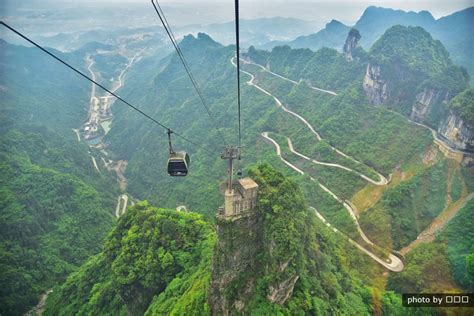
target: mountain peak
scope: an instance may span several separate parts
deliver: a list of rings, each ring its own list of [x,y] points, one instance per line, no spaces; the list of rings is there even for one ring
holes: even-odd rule
[[[380,7],[374,6],[368,6],[364,11],[361,17],[356,25],[369,21],[373,19],[377,19],[400,20],[403,24],[403,19],[421,19],[422,22],[431,22],[436,21],[432,15],[429,11],[423,10],[418,12],[410,11],[397,10],[389,8]]]
[[[199,32],[197,35],[197,39],[206,41],[210,41],[215,42],[209,35],[205,33]]]
[[[380,7],[374,6],[368,6],[364,11],[362,16],[367,15],[365,14],[370,14],[378,12],[389,11],[394,11],[393,9]]]
[[[386,31],[372,47],[370,51],[371,65],[379,65],[383,72],[390,77],[387,89],[391,90],[392,97],[396,95],[396,89],[400,92],[404,89],[398,88],[390,88],[396,86],[392,83],[403,81],[409,90],[410,85],[415,85],[419,84],[415,78],[423,77],[425,86],[429,84],[433,87],[447,89],[454,91],[458,90],[466,84],[468,77],[460,68],[453,65],[448,52],[439,40],[435,40],[424,28],[417,26],[407,26],[395,25]],[[446,80],[447,74],[456,80]]]
[[[190,45],[194,45],[192,44],[199,43],[206,44],[210,46],[220,46],[222,45],[215,41],[206,33],[199,32],[196,37],[194,35],[190,34],[184,36],[183,39],[180,44],[183,46]]]
[[[421,10],[423,11],[419,11],[418,14],[421,17],[429,19],[433,19],[434,21],[434,18],[430,12],[426,10]]]
[[[435,41],[430,34],[426,30],[419,26],[409,26],[395,25],[388,29],[374,45],[371,49],[371,53],[376,54],[383,52],[384,55],[397,56],[404,56],[412,58],[414,55],[419,54],[426,49],[434,49],[435,53],[439,54],[440,60],[446,61],[448,54],[445,49],[439,41]],[[410,50],[410,54],[406,52]]]
[[[325,28],[328,29],[333,29],[337,28],[346,27],[344,24],[337,20],[333,19],[330,22],[325,25]]]
[[[351,61],[353,58],[352,54],[353,50],[357,47],[361,38],[361,36],[358,30],[354,28],[352,28],[349,32],[345,43],[343,47],[343,52],[346,58],[347,59]]]

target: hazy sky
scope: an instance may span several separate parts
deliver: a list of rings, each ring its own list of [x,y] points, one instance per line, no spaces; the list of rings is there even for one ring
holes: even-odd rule
[[[306,3],[313,7],[319,4],[329,16],[332,12],[327,9],[331,8],[334,17],[341,19],[341,11],[347,16],[344,20],[348,21],[357,19],[362,13],[364,8],[371,5],[386,7],[408,11],[414,11],[427,10],[431,12],[435,18],[441,17],[474,5],[474,0],[400,0],[396,1],[390,0],[375,0],[371,1],[363,0],[338,0],[334,1],[328,0],[276,0],[272,1],[264,0],[240,0],[243,8],[247,7],[250,8],[253,6],[260,8],[265,6],[272,7],[272,12],[277,10],[278,7],[283,7],[280,16],[294,16],[293,12],[287,10],[292,5],[300,6]],[[36,0],[31,0],[27,2],[34,3],[54,2],[61,3],[73,3],[77,5],[102,2],[114,3],[129,3],[149,5],[150,0],[48,0],[44,1]],[[233,0],[160,0],[160,3],[165,4],[194,3],[193,4],[202,2],[233,6]],[[14,6],[19,0],[1,0],[1,2]],[[302,18],[307,19],[308,15]]]
[[[0,15],[15,25],[20,25],[30,32],[58,32],[67,30],[57,24],[68,26],[72,29],[91,29],[103,27],[129,27],[148,26],[156,24],[156,18],[149,0],[12,0],[0,0]],[[409,11],[415,11],[428,10],[436,19],[474,5],[474,0],[375,0],[371,1],[359,0],[240,0],[241,18],[246,19],[268,18],[277,16],[302,19],[314,23],[314,33],[334,18],[348,25],[354,25],[368,6],[376,6]],[[171,24],[175,27],[180,27],[191,24],[207,24],[227,22],[234,19],[234,12],[233,0],[159,0]],[[84,21],[84,15],[88,20]]]

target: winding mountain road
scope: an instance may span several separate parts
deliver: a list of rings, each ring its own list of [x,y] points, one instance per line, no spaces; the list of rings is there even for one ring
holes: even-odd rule
[[[388,109],[386,110],[401,117],[408,120],[410,123],[424,128],[429,130],[432,134],[435,143],[443,147],[451,153],[456,154],[468,155],[472,156],[473,154],[470,152],[460,150],[453,148],[444,140],[438,137],[438,132],[432,128],[422,123],[416,122],[393,110]]]
[[[388,261],[385,261],[369,250],[365,248],[353,240],[343,234],[348,241],[354,245],[360,250],[371,257],[375,261],[391,271],[398,272],[402,271],[404,267],[403,262],[396,256],[390,253]],[[307,120],[300,115],[286,108],[278,98],[266,90],[254,83],[255,76],[247,71],[242,70],[240,71],[250,76],[250,80],[246,83],[254,87],[263,93],[273,98],[278,107],[280,107],[286,112],[296,117],[307,126],[310,131],[315,135],[318,141],[323,140],[317,132]],[[346,210],[348,211],[356,226],[359,234],[366,243],[372,246],[376,246],[365,234],[361,228],[357,218],[356,213],[348,201],[344,201],[328,188],[309,175],[310,180],[317,182],[320,188],[332,196],[336,200],[343,205]],[[324,163],[314,160],[296,151],[293,146],[291,140],[287,138],[290,151],[300,157],[317,164],[339,168],[350,172],[354,172],[370,183],[377,185],[385,185],[389,182],[384,176],[378,173],[380,180],[376,181],[349,168],[338,164]],[[280,145],[273,139],[269,137],[268,132],[264,132],[260,135],[274,145],[277,154],[282,162],[301,175],[306,173],[282,157]],[[334,151],[340,155],[360,164],[360,162],[337,149],[331,146]],[[331,226],[316,209],[312,208],[316,213],[317,217],[329,226]],[[273,73],[275,75],[296,84],[299,84],[292,80]],[[232,65],[236,67],[234,56],[231,60]],[[336,228],[332,228],[334,232],[342,234]],[[262,65],[259,67],[266,70]]]
[[[247,64],[255,65],[256,66],[269,73],[286,81],[290,82],[294,84],[298,84],[302,81],[301,80],[300,78],[300,82],[298,82],[289,78],[288,78],[276,73],[261,65],[253,62],[249,60],[241,59],[241,61]],[[316,87],[309,85],[311,89],[336,96],[337,94],[336,92]]]
[[[453,148],[442,139],[438,137],[438,133],[432,128],[424,124],[411,120],[399,113],[392,110],[387,109],[387,110],[400,116],[407,120],[411,123],[427,129],[431,131],[433,137],[435,142],[436,143],[444,147],[452,153],[459,154],[471,154],[471,153],[460,150]],[[252,60],[241,59],[242,63],[253,65],[261,69],[266,72],[284,80],[292,83],[298,85],[302,81],[298,82],[282,75],[278,74],[259,64],[251,61]],[[322,92],[336,96],[337,94],[336,92],[315,87],[310,85],[309,87],[314,90]],[[345,155],[343,152],[339,154]]]
[[[322,141],[323,139],[319,134],[313,127],[305,118],[298,114],[290,110],[286,107],[283,104],[279,99],[269,92],[256,84],[254,81],[256,76],[246,71],[242,70],[240,71],[248,75],[251,79],[246,83],[256,88],[260,91],[269,96],[273,98],[278,107],[282,108],[285,112],[297,118],[306,125],[313,135],[314,134],[318,141]],[[341,156],[350,160],[358,164],[363,164],[363,163],[348,155],[336,148],[329,144],[328,144],[332,150]],[[376,185],[387,185],[388,181],[386,177],[374,170],[378,175],[380,180],[370,182]],[[236,68],[235,58],[231,58],[231,62]],[[298,83],[291,80],[287,78],[291,82],[298,84]],[[353,170],[349,168],[342,168],[346,170]],[[265,68],[257,64],[253,64],[259,66]],[[277,76],[282,77],[281,74]],[[365,178],[369,177],[365,176]]]
[[[406,253],[420,243],[432,240],[435,233],[444,228],[448,221],[454,217],[458,210],[474,197],[474,192],[464,198],[463,204],[455,205],[446,211],[446,214],[442,214],[408,246],[401,250],[402,255]],[[338,168],[358,175],[366,181],[374,185],[381,186],[387,185],[390,182],[384,176],[377,172],[380,180],[376,181],[363,174],[345,166],[338,164],[318,161],[307,156],[295,150],[291,139],[287,137],[288,146],[291,153],[312,163],[328,167]],[[332,231],[344,235],[347,240],[380,264],[391,271],[398,272],[402,271],[404,267],[403,263],[398,257],[391,253],[387,262],[382,259],[372,252],[362,246],[333,227]],[[242,70],[240,71],[250,76],[250,80],[246,83],[254,87],[263,93],[273,98],[277,106],[282,108],[287,113],[297,118],[305,124],[319,142],[323,139],[319,134],[304,117],[286,108],[279,99],[272,94],[255,83],[255,76],[247,71]],[[359,224],[356,212],[349,201],[344,201],[320,182],[309,176],[312,181],[318,182],[319,187],[329,194],[346,208],[354,222],[362,239],[369,245],[376,246],[364,233]],[[443,140],[438,137],[438,133],[427,125],[409,120],[411,123],[430,130],[436,144],[443,147],[452,153],[461,154],[465,154],[464,152],[452,148]],[[260,135],[274,146],[277,154],[283,163],[302,175],[306,173],[282,157],[280,145],[268,135],[267,131]],[[301,83],[296,81],[273,72],[263,66],[248,60],[241,59],[242,62],[256,66],[266,72],[279,78],[297,85]],[[357,163],[363,164],[334,147],[330,146],[336,153]],[[314,208],[310,207],[316,214],[319,219],[329,227],[332,225]],[[314,87],[310,88],[333,95],[337,95],[335,92]],[[231,63],[235,66],[235,57],[231,59]],[[401,114],[391,111],[396,114],[401,116]]]
[[[369,250],[365,248],[335,228],[332,228],[334,232],[342,234],[349,242],[368,255],[378,263],[390,270],[395,272],[399,272],[403,270],[404,266],[403,262],[396,256],[390,253],[388,263]],[[318,182],[319,187],[329,194],[346,208],[354,222],[361,237],[366,243],[373,246],[375,245],[365,234],[361,228],[354,211],[349,204],[341,199],[334,193],[321,183]],[[262,137],[266,139],[275,146],[277,154],[282,161],[292,169],[302,175],[306,173],[282,157],[280,145],[275,140],[268,136],[268,132],[262,132]],[[329,227],[333,227],[314,207],[310,207],[310,209],[314,210],[318,218]],[[318,181],[309,175],[310,180],[317,182]]]
[[[294,154],[317,165],[323,165],[323,166],[339,168],[356,174],[368,182],[378,186],[382,186],[387,184],[389,182],[388,181],[384,176],[379,174],[380,179],[379,181],[375,181],[367,176],[359,172],[347,167],[343,166],[339,164],[322,162],[311,158],[306,156],[295,150],[293,145],[291,139],[287,137],[287,140],[290,151]]]
[[[397,272],[401,272],[404,267],[403,262],[396,256],[392,254],[389,254],[390,263],[383,260],[369,250],[365,248],[358,243],[341,232],[333,227],[334,232],[340,234],[344,237],[352,244],[358,248],[359,250],[363,252],[369,256],[375,261],[386,268],[392,271]],[[314,211],[317,217],[324,223],[329,227],[332,227],[332,226],[315,208],[310,206],[309,208]]]
[[[118,218],[123,215],[126,211],[128,203],[128,195],[124,194],[123,194],[118,197],[118,199],[115,214],[116,218]]]

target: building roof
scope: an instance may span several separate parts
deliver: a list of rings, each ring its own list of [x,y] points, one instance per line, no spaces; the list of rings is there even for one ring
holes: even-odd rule
[[[250,178],[246,177],[248,178],[239,179],[239,183],[243,188],[247,190],[248,189],[257,188],[258,186],[258,184]]]

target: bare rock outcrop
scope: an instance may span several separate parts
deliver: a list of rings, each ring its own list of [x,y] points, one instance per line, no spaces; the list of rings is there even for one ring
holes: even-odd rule
[[[438,130],[439,135],[445,139],[452,147],[458,150],[474,153],[474,128],[466,124],[462,118],[461,118],[452,111],[451,110],[447,118],[440,126]]]
[[[446,103],[449,99],[450,95],[449,92],[432,88],[425,88],[421,93],[417,94],[415,103],[413,104],[412,109],[410,116],[410,120],[417,122],[423,122],[425,118],[429,112],[435,104]]]
[[[270,302],[282,305],[290,298],[293,292],[294,287],[299,277],[298,275],[294,275],[285,280],[274,285],[269,286],[267,298]]]
[[[349,31],[349,32],[345,43],[343,47],[343,53],[347,60],[351,61],[354,59],[353,56],[353,51],[358,45],[361,38],[361,36],[358,30],[353,28]]]
[[[262,222],[260,217],[255,212],[251,212],[234,220],[229,220],[217,218],[217,232],[218,240],[214,252],[211,285],[209,291],[209,303],[213,315],[228,315],[235,311],[242,311],[254,288],[255,278],[251,273],[257,271],[257,259],[258,255],[261,251],[260,234],[262,230]],[[229,291],[230,288],[236,289],[233,291]]]
[[[367,95],[370,103],[376,105],[380,105],[384,104],[387,100],[389,96],[387,85],[387,82],[382,78],[381,73],[381,67],[378,65],[374,65],[368,64],[363,82],[363,88]]]

